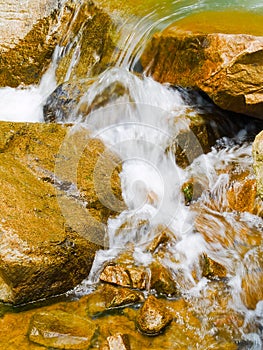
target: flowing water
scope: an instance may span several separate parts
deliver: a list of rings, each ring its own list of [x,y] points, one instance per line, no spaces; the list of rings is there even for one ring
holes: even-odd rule
[[[221,307],[209,296],[214,285],[200,271],[199,263],[200,255],[205,254],[226,268],[225,286],[221,291],[223,300],[227,288],[226,308],[230,313],[242,315],[245,320],[242,326],[238,326],[238,335],[245,343],[246,349],[262,350],[263,300],[259,301],[254,311],[247,309],[242,298],[242,278],[263,269],[262,254],[262,204],[258,201],[250,212],[233,210],[229,208],[228,195],[234,180],[241,182],[253,179],[251,148],[251,139],[263,126],[260,122],[245,121],[236,126],[236,122],[228,121],[236,134],[231,137],[220,137],[210,152],[205,155],[197,137],[189,129],[190,119],[196,116],[213,112],[214,106],[198,95],[191,95],[186,91],[159,84],[149,77],[139,75],[133,71],[138,69],[138,58],[152,33],[193,12],[231,8],[263,12],[262,1],[169,1],[163,2],[147,1],[142,8],[130,5],[129,0],[125,8],[112,11],[111,2],[107,5],[113,13],[113,20],[121,16],[119,51],[114,58],[115,66],[102,73],[82,96],[78,106],[71,115],[69,121],[74,123],[77,130],[81,121],[91,132],[93,137],[101,138],[109,148],[119,155],[122,161],[121,183],[123,198],[127,209],[120,211],[114,203],[106,203],[118,215],[107,222],[105,242],[107,249],[98,252],[88,279],[75,289],[74,294],[85,295],[97,281],[104,263],[115,258],[124,251],[129,251],[137,265],[149,266],[154,256],[146,249],[157,233],[156,228],[165,227],[171,235],[170,242],[158,258],[173,274],[182,293],[202,321],[202,329],[195,330],[201,334],[216,334],[216,327],[212,328],[208,318]],[[56,86],[54,76],[56,57],[62,51],[58,49],[54,56],[53,64],[43,78],[39,86],[16,90],[8,88],[0,90],[1,119],[19,121],[43,121],[43,106],[48,96]],[[178,134],[188,132],[198,154],[194,156],[190,149],[186,155],[191,164],[183,169],[177,165],[173,145]],[[126,91],[96,110],[86,115],[81,106],[90,104],[116,82]],[[194,190],[203,189],[194,204],[186,205],[181,186],[193,178],[199,185]],[[237,325],[228,325],[231,335]]]

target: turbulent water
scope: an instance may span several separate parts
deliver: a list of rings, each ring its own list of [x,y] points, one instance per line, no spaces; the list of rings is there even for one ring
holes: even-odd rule
[[[200,332],[211,332],[205,322],[206,317],[213,311],[214,305],[203,306],[195,301],[209,288],[207,279],[203,277],[196,278],[192,277],[200,255],[205,253],[227,268],[227,285],[231,295],[229,309],[242,313],[246,318],[245,328],[240,330],[244,340],[248,340],[250,345],[247,349],[262,350],[262,336],[259,331],[263,326],[263,301],[259,302],[254,312],[247,310],[240,297],[242,277],[258,268],[255,258],[260,248],[255,243],[249,244],[249,236],[261,238],[263,225],[261,218],[255,214],[243,213],[228,210],[227,201],[227,190],[230,186],[231,176],[228,169],[234,166],[236,173],[247,173],[248,178],[253,178],[251,171],[251,133],[256,131],[248,124],[244,124],[232,138],[221,137],[208,154],[204,154],[197,138],[189,129],[189,120],[185,115],[192,116],[212,110],[213,106],[199,96],[191,97],[187,92],[159,84],[149,77],[139,77],[133,72],[146,41],[153,32],[190,13],[203,9],[244,8],[259,12],[263,10],[262,1],[182,1],[156,2],[147,1],[144,8],[145,14],[141,19],[137,14],[128,19],[121,27],[120,45],[122,54],[115,58],[116,65],[99,76],[82,98],[70,121],[76,124],[84,120],[93,137],[99,137],[122,158],[121,180],[123,197],[127,209],[108,221],[106,242],[109,248],[98,252],[88,280],[74,291],[78,294],[85,294],[92,285],[98,281],[98,275],[104,262],[114,258],[125,249],[131,250],[135,263],[148,266],[154,257],[145,249],[147,245],[156,236],[155,228],[161,225],[168,228],[174,237],[162,257],[162,263],[170,269],[176,278],[179,270],[183,275],[183,281],[180,285],[181,292],[192,302],[195,309],[202,317],[205,326]],[[48,96],[56,86],[54,78],[55,62],[37,87],[31,87],[27,89],[0,88],[0,102],[1,118],[5,120],[37,122],[43,120],[43,106]],[[184,169],[177,165],[172,146],[177,135],[184,130],[189,132],[196,148],[200,152],[194,160],[190,149],[186,155],[192,163]],[[102,95],[107,88],[117,82],[125,88],[125,93],[118,97],[112,102],[88,115],[80,115],[81,105],[92,103],[97,95]],[[183,184],[193,177],[203,189],[196,206],[187,206],[181,189]],[[260,324],[255,332],[246,330],[246,324]]]

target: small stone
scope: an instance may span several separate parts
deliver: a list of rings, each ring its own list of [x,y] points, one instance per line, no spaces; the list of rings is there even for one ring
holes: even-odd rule
[[[162,294],[164,294],[168,296],[174,296],[178,294],[178,292],[176,284],[172,277],[171,273],[162,265],[159,263],[153,263],[150,268],[151,268],[151,280],[150,284],[151,288],[155,289],[157,293]]]
[[[107,284],[102,286],[96,291],[88,296],[88,302],[86,310],[88,315],[92,317],[97,314],[105,311],[109,309],[132,304],[143,301],[144,299],[142,293],[137,291],[132,290],[125,288],[115,287]]]
[[[92,339],[96,330],[96,325],[89,320],[60,310],[53,311],[36,313],[31,320],[29,331],[29,338],[32,342],[51,348],[71,350],[75,349],[80,350],[89,348]]]
[[[139,289],[145,289],[148,278],[147,272],[146,272],[145,268],[141,267],[131,266],[123,264],[106,265],[100,276],[100,280],[106,282],[119,285],[125,287],[129,287]]]
[[[182,191],[184,195],[185,200],[185,204],[188,205],[193,201],[196,201],[201,195],[203,191],[203,187],[202,186],[199,182],[192,178],[193,179],[191,179],[183,184],[182,187]]]
[[[127,334],[119,334],[117,335],[109,336],[107,339],[109,350],[129,350],[131,349],[130,346],[129,338]]]
[[[168,242],[170,238],[169,235],[169,231],[167,228],[163,227],[158,227],[157,230],[160,231],[146,249],[148,251],[151,253],[154,253],[161,244],[164,244]]]
[[[202,264],[202,275],[210,279],[223,278],[225,278],[227,274],[227,271],[225,267],[212,259],[205,254],[202,257],[201,266]]]
[[[139,311],[137,319],[137,325],[140,331],[145,334],[154,336],[159,334],[173,319],[172,315],[169,310],[165,307],[161,301],[151,295],[147,299],[144,304]]]

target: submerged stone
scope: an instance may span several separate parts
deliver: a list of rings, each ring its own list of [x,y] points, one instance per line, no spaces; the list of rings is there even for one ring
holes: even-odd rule
[[[32,318],[29,329],[29,339],[33,342],[49,348],[73,350],[73,349],[82,350],[89,348],[93,337],[97,327],[92,321],[80,317],[60,310],[55,310],[53,311],[36,313]]]
[[[88,296],[87,301],[87,305],[86,310],[88,315],[91,316],[98,314],[110,309],[134,304],[140,302],[144,300],[143,296],[140,292],[128,289],[129,288],[121,288],[112,286],[108,284],[101,286],[94,292]]]
[[[145,334],[154,336],[159,334],[173,319],[172,315],[168,309],[164,306],[160,300],[151,295],[147,299],[139,311],[137,318],[137,324],[140,331]]]
[[[160,33],[156,33],[153,37],[141,58],[141,62],[145,70],[161,83],[169,83],[180,86],[193,88],[205,92],[220,108],[263,119],[263,96],[262,92],[263,84],[262,78],[263,70],[263,44],[262,15],[258,14],[233,11],[214,12],[210,11],[191,15],[186,18],[176,22]]]
[[[103,350],[131,350],[129,338],[127,334],[119,334],[117,335],[109,336],[107,339],[107,343],[108,343],[104,348],[103,346]]]

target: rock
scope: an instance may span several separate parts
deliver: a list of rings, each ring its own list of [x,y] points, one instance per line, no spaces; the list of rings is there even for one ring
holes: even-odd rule
[[[0,11],[1,20],[7,24],[0,27],[0,43],[1,53],[0,57],[1,67],[0,76],[1,86],[9,86],[14,87],[39,83],[42,76],[49,66],[54,50],[58,44],[61,48],[61,55],[57,59],[57,67],[56,74],[58,85],[71,78],[87,78],[88,74],[97,74],[107,66],[114,48],[113,39],[113,25],[110,17],[89,0],[81,3],[70,0],[64,1],[62,6],[60,1],[52,0],[30,0],[25,3],[10,0],[7,5],[5,1],[0,2]],[[77,35],[81,41],[76,42]],[[71,75],[67,75],[71,69]]]
[[[47,122],[65,122],[72,121],[76,118],[78,120],[85,121],[88,114],[98,109],[107,105],[111,105],[117,103],[124,102],[124,98],[128,102],[132,102],[130,94],[127,88],[122,83],[117,81],[110,84],[97,94],[91,98],[91,101],[87,102],[90,98],[86,97],[82,102],[82,98],[85,94],[88,95],[88,90],[95,81],[95,79],[88,79],[79,83],[75,81],[75,77],[72,82],[67,82],[58,86],[48,98],[43,108],[44,116],[44,120]]]
[[[151,279],[150,284],[151,288],[156,290],[157,293],[168,296],[178,296],[178,292],[176,284],[169,270],[159,263],[155,262],[155,263],[151,264],[150,268],[151,270]]]
[[[0,195],[1,209],[0,232],[1,237],[0,250],[0,299],[6,302],[19,304],[63,293],[80,283],[88,274],[92,264],[95,253],[102,245],[105,231],[104,225],[100,220],[106,220],[106,216],[114,213],[93,197],[95,190],[87,192],[86,188],[87,182],[76,176],[76,172],[88,174],[93,172],[95,165],[100,166],[97,162],[105,148],[99,140],[91,140],[89,145],[92,153],[88,154],[89,159],[85,158],[85,147],[82,156],[68,153],[64,153],[66,135],[72,130],[69,126],[41,124],[7,123],[2,122],[0,126],[0,180],[1,190]],[[75,151],[81,142],[88,143],[87,130],[82,133],[73,134],[79,139],[75,144]],[[93,205],[85,207],[85,201],[89,201]],[[104,153],[104,164],[108,163],[106,154]],[[55,163],[59,158],[61,169]],[[75,174],[75,184],[70,172]],[[70,192],[72,187],[80,191]],[[105,192],[101,191],[101,196],[107,196]],[[67,155],[67,162],[61,162]],[[78,157],[75,165],[74,158]],[[102,189],[107,192],[106,188]]]
[[[250,272],[243,277],[242,282],[242,291],[241,296],[243,301],[245,305],[248,309],[255,309],[258,302],[263,299],[263,292],[262,288],[263,280],[263,271],[258,271],[260,272]]]
[[[174,234],[170,232],[169,229],[161,225],[159,225],[156,229],[156,236],[148,246],[145,250],[151,252],[149,253],[153,253],[160,247],[158,246],[163,245],[169,241],[173,235]]]
[[[74,84],[77,80],[80,84],[88,78],[100,73],[111,64],[111,56],[115,47],[114,30],[114,25],[109,15],[99,8],[94,5],[91,1],[85,1],[80,4],[82,5],[77,5],[77,10],[74,17],[71,21],[66,34],[60,44],[60,45],[66,47],[58,64],[56,72],[56,76],[58,84],[68,81]],[[75,42],[78,35],[79,41]]]
[[[262,243],[254,248],[253,254],[246,254],[244,261],[244,270],[242,278],[242,286],[241,299],[245,305],[249,309],[255,309],[258,302],[263,300],[263,291],[262,287],[263,279],[263,254]]]
[[[202,257],[201,262],[202,272],[202,276],[206,277],[210,279],[221,279],[226,277],[227,273],[227,271],[225,267],[219,263],[215,261],[209,257],[205,254]]]
[[[255,202],[257,193],[256,180],[254,179],[247,179],[240,182],[235,181],[227,192],[227,196],[229,208],[232,210],[234,210],[242,212],[247,212],[254,213],[255,209]]]
[[[200,182],[193,178],[192,178],[188,180],[190,181],[185,182],[182,186],[182,191],[184,195],[185,200],[185,204],[188,205],[193,201],[195,201],[201,196],[204,189],[201,183]]]
[[[88,296],[87,305],[86,311],[89,316],[93,316],[100,313],[113,308],[121,307],[144,301],[143,295],[137,291],[132,290],[125,288],[121,288],[112,286],[108,284],[101,286],[94,292]]]
[[[137,324],[140,331],[145,334],[154,336],[159,334],[173,319],[172,315],[168,309],[164,306],[163,306],[162,302],[151,295],[147,299],[139,311],[137,319]]]
[[[54,0],[31,0],[23,1],[9,0],[8,2],[5,0],[0,0],[0,15],[1,19],[0,36],[0,46],[2,50],[7,50],[10,48],[14,48],[16,44],[18,44],[20,39],[23,39],[26,35],[41,18],[48,17],[59,6],[58,1]]]
[[[105,267],[102,272],[100,276],[101,281],[119,285],[124,287],[128,287],[138,289],[145,289],[147,284],[148,276],[145,267],[136,266],[132,266],[128,264],[121,264],[115,263],[117,264],[110,264]]]
[[[253,144],[253,161],[254,161],[253,165],[256,176],[257,184],[257,192],[261,198],[262,200],[263,198],[263,131],[257,135]]]
[[[208,11],[194,14],[176,22],[160,33],[156,33],[153,37],[141,58],[143,68],[158,81],[162,83],[168,83],[203,91],[222,109],[245,114],[262,119],[263,101],[263,83],[262,79],[263,71],[263,33],[260,24],[262,20],[262,15],[253,13],[238,13],[233,11],[217,12]]]
[[[111,336],[107,338],[108,345],[108,349],[111,350],[130,350],[130,344],[128,335],[124,334],[120,334],[112,336]]]
[[[7,2],[2,0],[0,4],[2,11],[0,12],[1,20],[5,25],[1,26],[0,34],[0,38],[1,56],[0,54],[1,67],[0,76],[1,86],[7,86],[16,87],[20,85],[24,85],[37,84],[50,64],[54,49],[61,39],[67,29],[67,22],[71,20],[74,10],[68,6],[61,9],[59,7],[59,2],[54,0],[45,0],[44,2],[39,0],[32,0],[21,2],[11,0]]]
[[[96,325],[89,320],[60,310],[56,310],[54,311],[36,313],[33,317],[29,329],[29,339],[33,342],[49,348],[64,349],[72,350],[75,349],[82,350],[89,348],[92,339],[96,330]]]

